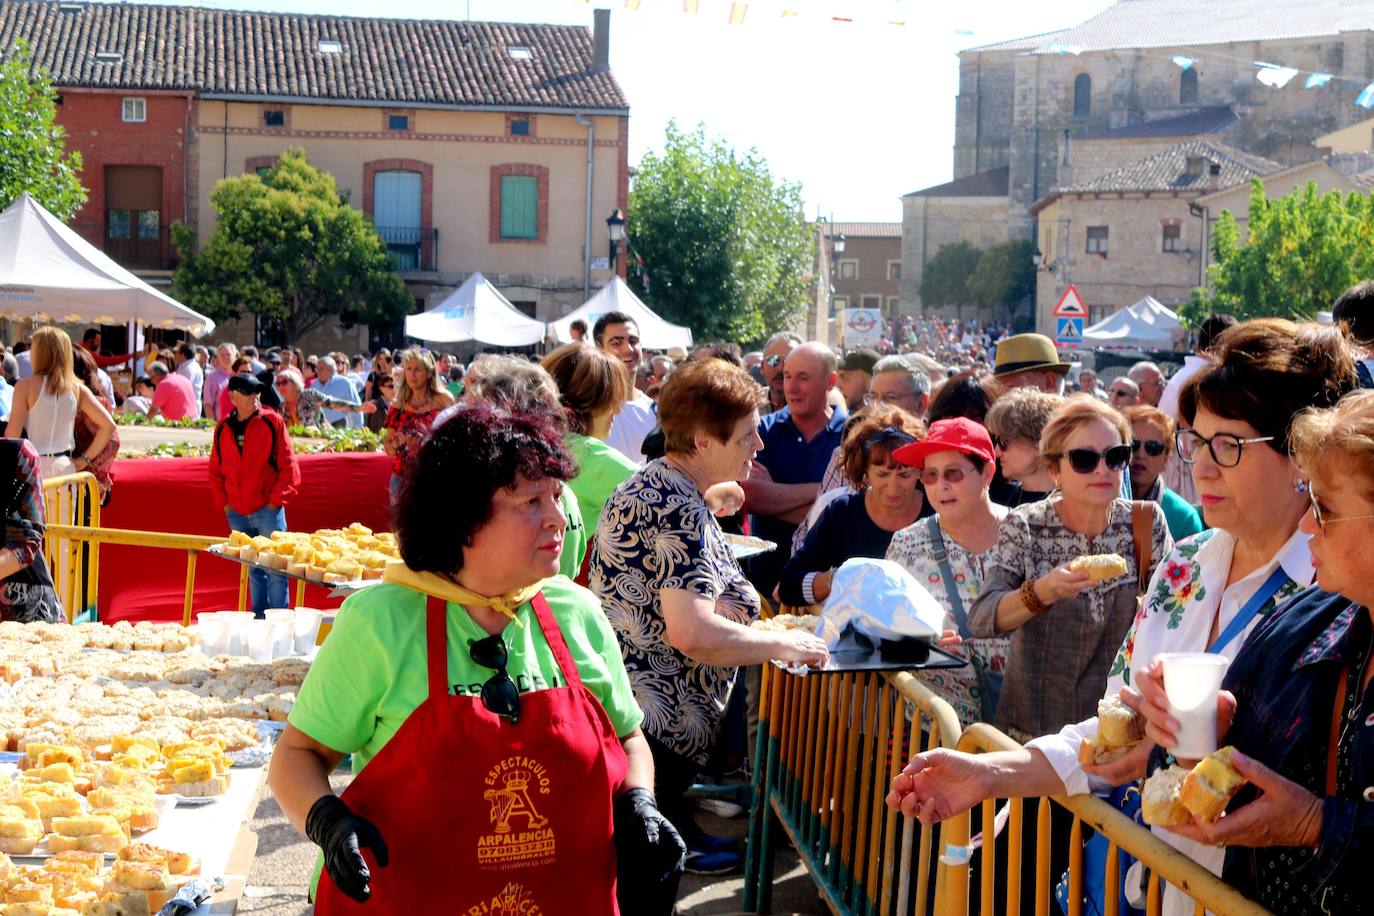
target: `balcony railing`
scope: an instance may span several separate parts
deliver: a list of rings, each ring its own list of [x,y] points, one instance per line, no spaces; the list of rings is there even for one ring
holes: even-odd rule
[[[150,226],[132,226],[125,237],[111,237],[102,223],[71,223],[71,228],[88,241],[100,248],[114,261],[127,269],[170,270],[176,266],[177,258],[170,236],[170,225],[157,225],[155,235]]]
[[[432,227],[408,227],[378,226],[376,230],[394,259],[396,271],[437,271],[438,230]]]

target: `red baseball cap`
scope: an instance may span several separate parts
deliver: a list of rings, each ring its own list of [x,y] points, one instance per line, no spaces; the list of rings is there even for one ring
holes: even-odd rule
[[[955,417],[934,422],[929,426],[927,436],[921,441],[902,446],[893,452],[893,458],[903,464],[920,467],[928,455],[944,451],[956,451],[978,457],[987,463],[995,459],[991,438],[986,428],[976,421],[963,417]]]

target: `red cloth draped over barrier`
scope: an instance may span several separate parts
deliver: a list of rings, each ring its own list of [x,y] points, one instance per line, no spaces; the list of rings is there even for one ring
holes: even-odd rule
[[[228,526],[221,506],[215,505],[208,483],[207,458],[123,459],[114,463],[114,486],[109,504],[102,509],[102,527],[227,536]],[[359,522],[375,530],[390,530],[389,478],[391,460],[381,453],[341,453],[299,456],[302,483],[298,493],[285,509],[290,530],[311,531]],[[182,619],[187,554],[183,551],[107,545],[101,547],[98,604],[101,621]],[[240,564],[202,554],[197,563],[193,612],[237,608]],[[307,586],[305,605],[317,608],[336,607],[340,602],[321,587]],[[295,598],[295,581],[291,582],[291,601]]]

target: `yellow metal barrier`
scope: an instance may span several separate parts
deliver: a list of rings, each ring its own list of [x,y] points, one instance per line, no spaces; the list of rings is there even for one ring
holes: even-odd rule
[[[95,607],[99,572],[98,551],[74,541],[57,539],[51,533],[53,526],[81,526],[98,527],[100,522],[100,496],[96,477],[87,472],[54,477],[43,482],[44,515],[48,530],[44,540],[43,554],[53,579],[57,595],[67,614],[69,621]]]
[[[112,529],[67,525],[48,525],[46,542],[53,550],[75,552],[79,546],[88,545],[92,555],[97,554],[96,545],[109,544],[166,549],[185,550],[187,554],[186,585],[183,612],[183,624],[189,625],[191,621],[195,574],[199,552],[209,546],[224,541],[222,537],[166,533],[123,529]],[[240,572],[239,608],[244,610],[249,567],[245,564]],[[94,589],[91,593],[94,602]]]
[[[763,670],[755,787],[746,864],[744,909],[749,912],[770,912],[775,821],[786,832],[831,910],[837,914],[925,914],[945,890],[929,893],[934,864],[933,831],[889,810],[884,803],[889,783],[915,753],[937,746],[955,747],[960,735],[958,719],[950,705],[907,672],[867,672],[793,676],[769,664]]]
[[[1081,916],[1083,876],[1082,843],[1084,824],[1107,837],[1109,844],[1104,886],[1120,888],[1118,848],[1138,858],[1150,870],[1146,911],[1149,916],[1160,916],[1165,881],[1192,898],[1198,916],[1208,911],[1219,916],[1263,916],[1268,912],[1188,857],[1168,845],[1096,796],[1081,796],[1010,800],[1008,823],[996,842],[1007,844],[1004,887],[1004,913],[1033,912],[1039,916],[1060,911],[1051,896],[1061,876],[1050,872],[1051,843],[1068,841],[1070,916]],[[941,891],[940,916],[967,916],[969,904],[969,865],[950,866],[939,865]],[[1023,823],[1026,803],[1036,804],[1036,859],[1033,906],[1022,907],[1020,880]],[[1021,745],[991,726],[979,722],[964,730],[957,749],[973,753],[1019,749]],[[943,823],[941,842],[958,847],[969,845],[971,811]],[[980,912],[985,916],[997,913],[995,869],[983,866],[980,875]],[[981,819],[984,844],[978,858],[992,857],[995,814],[999,799],[982,802]],[[1050,836],[1050,803],[1062,806],[1074,815],[1068,838]],[[1117,916],[1118,895],[1110,892],[1104,902],[1106,916]]]

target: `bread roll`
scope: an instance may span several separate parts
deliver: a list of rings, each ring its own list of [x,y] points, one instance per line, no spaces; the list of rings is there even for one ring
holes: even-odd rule
[[[1123,756],[1132,750],[1132,746],[1114,746],[1102,744],[1099,737],[1092,737],[1083,741],[1079,748],[1078,757],[1080,764],[1100,766],[1111,762]]]
[[[1098,738],[1100,743],[1108,747],[1129,747],[1139,742],[1144,736],[1144,720],[1134,710],[1127,706],[1117,697],[1109,697],[1099,701],[1097,706],[1098,720]]]
[[[1096,581],[1104,581],[1116,578],[1126,574],[1128,567],[1125,559],[1116,554],[1103,554],[1080,557],[1072,561],[1069,565],[1070,570],[1077,572],[1085,572]]]
[[[1213,822],[1219,817],[1236,793],[1247,781],[1234,767],[1230,761],[1235,748],[1227,745],[1200,761],[1187,776],[1181,787],[1180,800],[1183,806],[1201,822]]]
[[[1177,764],[1166,769],[1158,770],[1147,779],[1142,790],[1142,817],[1146,824],[1164,826],[1176,826],[1191,823],[1191,816],[1180,800],[1181,786],[1189,771]]]

